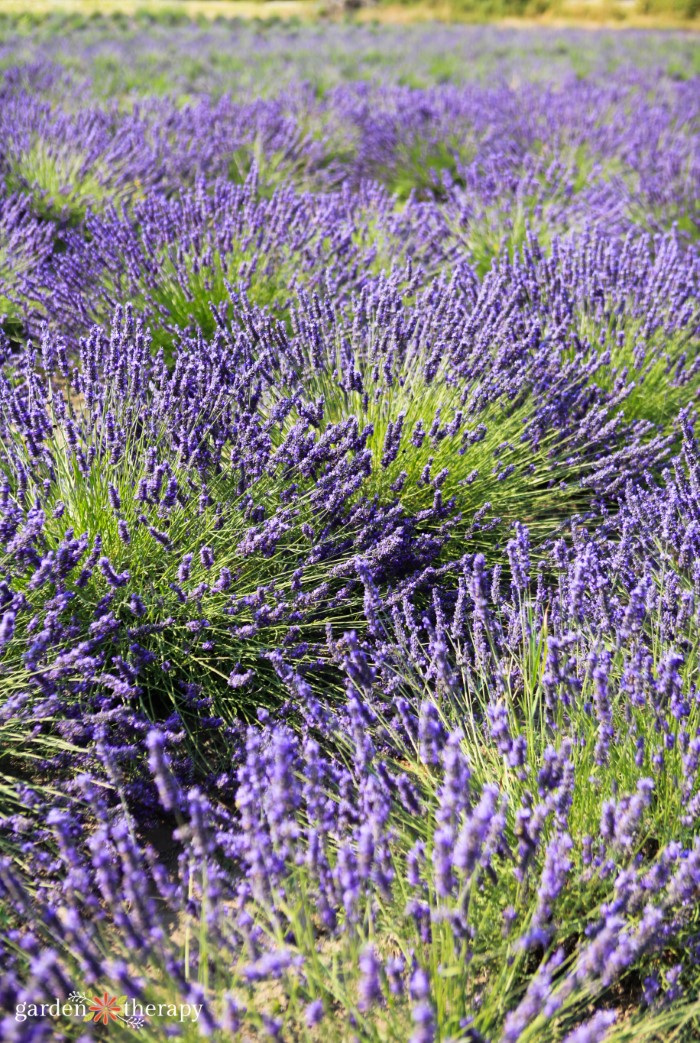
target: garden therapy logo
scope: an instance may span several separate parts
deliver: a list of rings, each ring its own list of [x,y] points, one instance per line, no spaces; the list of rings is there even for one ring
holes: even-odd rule
[[[88,1020],[106,1025],[113,1021],[120,1021],[127,1024],[133,1028],[140,1028],[144,1019],[129,1016],[121,1012],[126,1011],[128,1003],[127,997],[123,996],[118,999],[105,991],[101,997],[97,996],[92,998],[92,1003],[89,1008]]]
[[[74,991],[64,1001],[57,998],[50,1002],[41,1004],[21,1003],[16,1005],[15,1020],[22,1023],[29,1018],[76,1018],[106,1026],[116,1022],[135,1030],[141,1029],[148,1021],[160,1019],[182,1022],[189,1021],[197,1023],[203,1004],[171,1003],[144,1003],[123,995],[118,997],[105,990],[91,997],[80,991]]]

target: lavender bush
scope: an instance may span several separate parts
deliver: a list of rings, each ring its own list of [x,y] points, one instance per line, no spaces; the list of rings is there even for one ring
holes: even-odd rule
[[[527,45],[512,31],[449,29],[406,30],[333,27],[276,32],[225,25],[171,29],[128,22],[118,31],[6,33],[0,100],[0,740],[0,1038],[17,1041],[182,1038],[502,1043],[693,1040],[700,1030],[700,676],[700,451],[696,435],[699,314],[697,79],[686,37],[608,36],[542,33]]]

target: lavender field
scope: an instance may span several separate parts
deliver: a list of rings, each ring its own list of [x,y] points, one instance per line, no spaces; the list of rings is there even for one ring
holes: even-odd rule
[[[338,1043],[689,1043],[700,1038],[700,52],[693,34],[498,29],[494,27],[202,24],[123,18],[0,25],[0,1041],[269,1040]]]

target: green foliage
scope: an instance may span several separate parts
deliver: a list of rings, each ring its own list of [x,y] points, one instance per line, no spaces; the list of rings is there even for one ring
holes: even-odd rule
[[[163,348],[170,354],[178,334],[191,333],[210,338],[217,328],[217,320],[211,307],[218,309],[220,315],[230,315],[232,308],[227,284],[233,287],[243,286],[253,302],[283,316],[291,288],[298,261],[282,244],[264,266],[257,267],[253,262],[254,251],[238,249],[237,243],[232,252],[222,254],[216,249],[211,250],[206,266],[192,252],[187,253],[163,247],[155,258],[156,278],[143,287],[134,286],[118,276],[104,276],[103,280],[112,300],[130,299],[136,310],[145,313],[155,349]]]
[[[111,198],[105,187],[105,174],[92,164],[86,155],[69,144],[52,145],[39,138],[32,147],[15,155],[10,156],[8,171],[5,178],[6,189],[10,192],[22,192],[30,199],[33,210],[41,218],[76,225],[80,223],[89,207],[97,207]]]
[[[434,477],[441,474],[440,492],[445,502],[452,500],[463,524],[457,529],[456,538],[469,540],[470,546],[493,550],[515,518],[525,520],[536,538],[552,534],[571,513],[585,508],[587,494],[578,487],[570,464],[559,472],[555,447],[545,440],[536,450],[523,436],[535,406],[527,393],[512,401],[498,401],[483,409],[476,407],[472,416],[451,435],[445,431],[457,416],[471,412],[462,385],[451,377],[449,364],[443,361],[437,373],[430,373],[430,355],[409,354],[396,366],[388,379],[380,360],[355,356],[354,365],[362,377],[363,391],[346,391],[337,377],[349,363],[339,352],[322,369],[309,365],[302,378],[311,397],[324,400],[323,428],[351,416],[357,417],[360,428],[372,427],[367,445],[372,455],[372,470],[362,495],[378,495],[381,501],[390,501],[393,487],[403,479],[399,501],[410,516],[430,507],[435,497]],[[387,467],[381,463],[389,425],[394,425],[403,416],[403,432],[399,454]],[[486,528],[473,527],[475,515],[486,507]],[[410,438],[420,427],[427,434],[420,448]],[[466,436],[483,424],[481,438],[470,444]],[[570,480],[562,489],[554,479],[565,476]],[[290,426],[300,419],[294,411],[286,421]],[[437,418],[439,431],[430,438],[429,433]],[[510,466],[513,470],[504,481],[498,477]]]
[[[396,194],[398,200],[405,200],[412,192],[420,199],[425,198],[440,197],[444,192],[442,180],[444,176],[448,175],[450,183],[460,184],[459,163],[464,154],[464,147],[458,152],[453,141],[443,141],[434,144],[427,149],[422,141],[414,144],[402,144],[390,170],[380,172],[380,176],[391,192]]]
[[[184,601],[177,595],[178,568],[186,553],[193,556],[189,589],[207,581],[211,584],[223,567],[236,577],[236,597],[273,592],[278,599],[290,598],[295,569],[308,554],[309,538],[302,530],[311,517],[305,501],[313,482],[299,495],[298,510],[273,556],[241,549],[244,539],[255,529],[244,508],[258,504],[268,516],[284,507],[285,477],[278,471],[265,473],[243,498],[238,488],[239,476],[232,470],[224,471],[205,489],[213,504],[226,503],[225,518],[212,505],[196,508],[196,502],[178,503],[169,515],[167,547],[152,537],[148,525],[161,529],[163,522],[157,509],[138,501],[139,482],[147,477],[148,449],[158,450],[158,441],[137,422],[116,412],[116,421],[128,424],[129,450],[115,466],[97,435],[95,439],[96,462],[87,475],[66,455],[62,408],[54,412],[54,397],[49,408],[55,434],[49,445],[54,464],[52,499],[46,506],[64,505],[61,517],[46,520],[46,551],[57,550],[68,530],[94,538],[101,535],[103,552],[118,572],[128,572],[130,578],[112,606],[115,617],[127,626],[156,625],[156,631],[140,639],[156,665],[139,681],[139,703],[153,721],[179,710],[187,727],[197,721],[183,695],[182,682],[204,684],[216,712],[227,720],[253,715],[258,704],[274,704],[280,689],[273,668],[259,657],[261,651],[280,646],[289,628],[282,619],[254,631],[250,637],[232,635],[229,594],[224,591],[206,596],[206,629],[191,631],[203,616],[200,599]],[[77,571],[70,582],[72,612],[86,633],[95,617],[95,607],[111,588],[97,568],[83,586]],[[18,652],[26,635],[22,626],[4,650],[3,687],[6,696],[23,690],[27,675]],[[344,560],[342,552],[304,571],[304,589],[312,589],[327,578],[330,569]],[[235,667],[240,673],[253,668],[258,678],[255,688],[230,689],[227,682]],[[189,473],[179,465],[176,454],[162,451],[182,489],[188,488]],[[214,576],[200,563],[199,549],[206,545],[213,551],[216,567]],[[134,592],[145,602],[146,614],[136,619],[129,603]],[[324,635],[324,624],[311,624],[311,635],[301,625],[299,640]],[[43,601],[43,592],[26,587],[25,594],[39,612]],[[202,759],[214,754],[197,734],[195,756]],[[235,617],[239,629],[253,622],[254,607]],[[122,510],[115,512],[110,499],[109,484],[118,490]],[[118,520],[125,520],[131,538],[128,545],[120,538]],[[91,424],[80,405],[73,413],[76,424]],[[200,649],[207,640],[215,642],[215,651]],[[113,652],[128,655],[128,649],[114,646]],[[355,608],[361,618],[361,598]]]
[[[617,315],[613,314],[604,322],[581,313],[576,324],[578,333],[592,344],[604,344],[610,352],[610,366],[602,366],[592,379],[595,384],[607,391],[612,391],[617,381],[625,379],[634,384],[619,406],[627,420],[646,420],[667,430],[679,412],[696,402],[700,393],[700,338],[690,325],[685,331],[668,334],[662,329],[657,330],[650,336],[641,337],[642,321],[624,323],[624,331],[618,331]]]

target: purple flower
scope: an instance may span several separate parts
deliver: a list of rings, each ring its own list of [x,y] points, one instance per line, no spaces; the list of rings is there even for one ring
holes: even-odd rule
[[[146,741],[149,754],[149,764],[158,792],[161,803],[164,809],[170,811],[174,810],[180,805],[181,797],[176,783],[170,769],[170,765],[165,750],[165,738],[162,732],[154,729],[148,733]]]
[[[434,1011],[430,1003],[422,1002],[414,1005],[411,1012],[411,1015],[415,1028],[410,1038],[410,1043],[433,1043],[436,1037],[436,1024]]]
[[[255,676],[254,670],[241,671],[238,667],[229,675],[228,682],[229,687],[237,689],[244,687],[252,681]]]
[[[565,1036],[564,1043],[601,1043],[606,1038],[609,1028],[616,1022],[617,1014],[613,1011],[599,1011],[586,1022]]]
[[[380,976],[382,966],[373,946],[369,945],[364,948],[360,954],[359,959],[360,978],[359,987],[359,1009],[366,1012],[374,1005],[382,1002],[383,998]]]
[[[121,499],[118,490],[111,481],[108,486],[108,491],[110,503],[115,513],[121,511]]]
[[[310,1028],[312,1028],[320,1023],[324,1016],[324,1006],[322,1000],[318,999],[309,1003],[305,1010],[305,1019],[306,1025]]]
[[[178,583],[182,585],[182,584],[186,583],[190,575],[190,569],[193,558],[192,554],[188,553],[183,558],[178,569]]]

